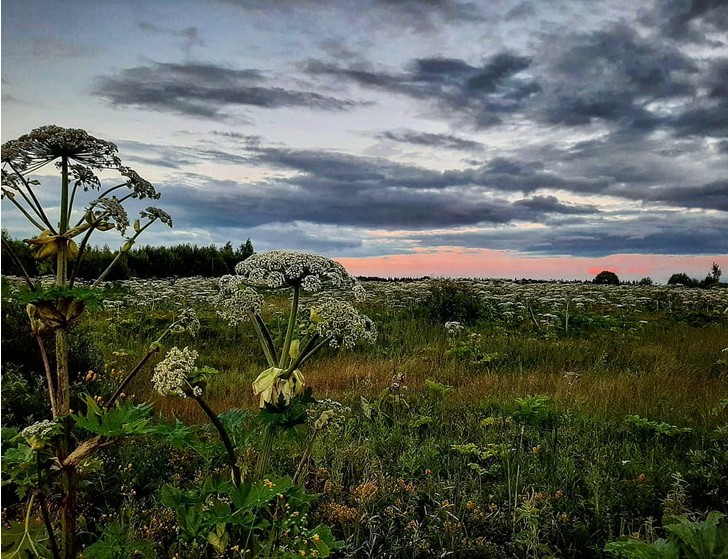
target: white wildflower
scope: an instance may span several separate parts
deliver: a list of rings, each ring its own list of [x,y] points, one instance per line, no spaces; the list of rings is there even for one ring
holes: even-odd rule
[[[35,451],[43,450],[52,437],[59,432],[59,424],[54,421],[47,420],[43,420],[27,427],[21,432],[21,434],[31,448]]]
[[[445,328],[448,336],[452,338],[456,337],[463,331],[464,327],[460,322],[456,321],[449,321],[445,323]]]
[[[213,304],[218,307],[217,314],[232,326],[236,325],[247,320],[253,314],[259,313],[263,305],[263,297],[252,288],[241,285],[241,280],[233,276],[227,275],[219,279],[219,290],[213,299]]]
[[[201,327],[201,325],[195,310],[191,308],[186,308],[181,311],[173,324],[171,329],[173,333],[180,334],[186,332],[195,337]]]
[[[304,291],[311,292],[319,291],[325,287],[353,287],[357,282],[345,269],[341,264],[325,257],[309,253],[279,250],[255,254],[236,265],[236,272],[245,283],[255,286],[264,287],[302,287]]]
[[[166,396],[175,396],[186,397],[188,391],[192,388],[188,379],[196,372],[195,362],[198,357],[198,351],[190,350],[187,346],[182,350],[176,347],[172,347],[168,352],[164,359],[156,365],[154,374],[151,379],[156,391],[160,394]]]
[[[322,337],[331,339],[330,344],[333,348],[342,345],[350,349],[360,340],[370,343],[374,343],[377,336],[376,328],[373,322],[365,315],[359,313],[352,305],[347,302],[331,298],[325,298],[318,302],[311,310],[311,320],[316,326],[317,333]]]

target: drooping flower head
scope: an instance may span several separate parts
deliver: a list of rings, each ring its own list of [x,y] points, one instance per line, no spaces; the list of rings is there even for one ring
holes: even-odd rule
[[[370,343],[376,342],[377,333],[376,326],[367,316],[360,313],[348,302],[332,298],[324,298],[311,307],[311,322],[315,325],[317,333],[323,338],[330,338],[330,344],[333,348],[341,345],[351,349],[359,340]]]
[[[199,353],[186,347],[182,350],[174,346],[167,353],[164,359],[157,364],[151,380],[156,391],[163,396],[173,396],[186,397],[191,392],[197,395],[201,394],[201,388],[192,384],[191,379],[197,374],[196,361]]]
[[[172,219],[170,215],[165,211],[155,207],[148,207],[147,209],[140,212],[141,217],[146,218],[153,220],[158,220],[167,226],[172,227],[173,225]]]
[[[338,288],[353,288],[357,283],[341,264],[325,257],[309,253],[293,251],[276,250],[253,255],[238,264],[235,269],[239,277],[248,285],[271,288],[300,287],[305,291],[311,293],[319,291],[327,287]]]

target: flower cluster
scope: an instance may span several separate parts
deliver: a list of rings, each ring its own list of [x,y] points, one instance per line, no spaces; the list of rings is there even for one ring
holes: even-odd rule
[[[460,322],[454,321],[449,321],[445,323],[445,327],[448,337],[452,338],[456,338],[463,331],[464,327]]]
[[[60,425],[54,421],[47,420],[43,420],[27,427],[21,432],[21,434],[31,448],[35,451],[39,451],[44,448],[54,435],[58,434],[60,430]]]
[[[174,346],[168,352],[164,359],[156,365],[154,374],[151,379],[156,391],[161,395],[186,397],[189,392],[199,396],[203,390],[199,387],[192,387],[189,378],[197,372],[195,363],[199,353],[186,347],[182,350]]]
[[[132,190],[132,197],[140,199],[148,198],[155,199],[159,199],[161,196],[150,182],[144,179],[135,171],[129,167],[123,166],[118,169],[123,176],[127,178],[127,187]]]
[[[218,308],[217,314],[230,325],[234,326],[247,320],[251,315],[259,313],[263,305],[263,297],[250,287],[243,287],[240,280],[234,276],[226,275],[219,279],[219,290],[212,300],[213,304]]]
[[[117,230],[124,234],[129,226],[130,225],[127,212],[117,198],[115,196],[111,198],[100,198],[92,202],[92,206],[103,208],[103,216],[110,218],[115,222]]]
[[[193,337],[195,337],[201,328],[200,322],[195,310],[191,308],[184,308],[179,314],[171,327],[171,332],[178,334],[184,333],[186,332]]]
[[[365,315],[361,314],[348,302],[332,298],[324,298],[316,303],[311,309],[311,321],[315,326],[317,333],[324,338],[330,338],[330,344],[333,348],[342,345],[348,348],[352,347],[360,340],[370,343],[376,342],[377,332],[374,323]]]
[[[341,428],[345,423],[347,418],[351,413],[351,408],[331,399],[318,400],[308,407],[306,412],[308,422],[312,425],[314,429],[320,431],[325,430],[333,430]]]
[[[115,144],[93,137],[83,130],[64,128],[52,125],[37,128],[15,140],[11,140],[2,145],[2,162],[12,164],[15,170],[21,173],[30,172],[49,162],[61,157],[66,157],[70,159],[97,169],[108,168],[118,168],[120,161],[117,155],[117,148]]]
[[[300,287],[307,292],[317,292],[326,287],[340,288],[345,287],[354,287],[357,282],[345,269],[342,265],[330,259],[317,255],[303,252],[278,250],[253,255],[236,265],[236,272],[246,284],[255,286],[272,288],[293,287]]]
[[[167,226],[172,227],[173,225],[172,219],[170,215],[165,211],[155,207],[148,207],[147,209],[140,212],[141,218],[147,218],[153,221],[158,220]]]

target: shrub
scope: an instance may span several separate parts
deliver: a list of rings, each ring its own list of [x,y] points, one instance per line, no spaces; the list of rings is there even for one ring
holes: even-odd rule
[[[421,314],[432,322],[441,323],[455,321],[470,325],[474,324],[480,316],[480,305],[474,293],[455,281],[446,279],[435,282],[431,288],[429,294],[420,305]]]
[[[620,281],[617,275],[613,272],[605,270],[597,274],[592,281],[594,284],[605,285],[619,285]]]

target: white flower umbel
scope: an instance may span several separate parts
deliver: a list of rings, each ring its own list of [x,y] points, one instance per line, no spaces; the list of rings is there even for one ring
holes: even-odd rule
[[[195,310],[192,308],[186,308],[181,310],[175,321],[170,327],[170,329],[173,333],[180,334],[185,332],[194,337],[198,334],[201,327],[200,322]]]
[[[341,264],[325,257],[309,253],[290,251],[277,250],[253,255],[238,264],[235,269],[237,274],[245,283],[255,286],[272,288],[291,287],[301,287],[304,291],[312,293],[319,291],[326,287],[341,288],[349,287],[353,288],[357,283]]]
[[[54,435],[58,434],[60,430],[60,425],[54,421],[44,420],[27,427],[21,432],[21,434],[31,448],[35,451],[43,450]]]
[[[182,350],[176,347],[172,347],[168,352],[164,359],[156,365],[154,374],[151,379],[155,389],[159,394],[166,396],[175,396],[186,397],[188,392],[194,390],[191,385],[189,379],[196,371],[196,367],[195,363],[199,353],[186,347]]]
[[[217,314],[230,325],[234,326],[247,320],[259,313],[263,305],[263,297],[250,287],[244,286],[239,278],[230,275],[226,275],[219,279],[219,291],[213,299],[213,303],[217,308]]]
[[[333,347],[343,346],[349,348],[353,347],[359,340],[371,343],[376,342],[377,332],[375,325],[367,316],[360,313],[351,305],[347,302],[332,298],[324,298],[313,306],[311,310],[311,320],[316,326],[316,331],[322,339],[329,339],[329,344]]]

